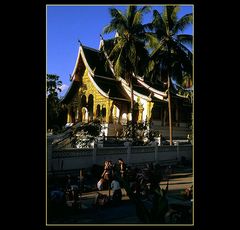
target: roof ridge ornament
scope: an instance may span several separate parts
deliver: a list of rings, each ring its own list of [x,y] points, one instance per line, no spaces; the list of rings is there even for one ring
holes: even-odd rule
[[[79,38],[78,41],[78,42],[81,47],[82,45],[82,44]]]

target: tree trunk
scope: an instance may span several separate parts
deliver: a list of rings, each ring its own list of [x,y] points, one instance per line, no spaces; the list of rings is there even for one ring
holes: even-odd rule
[[[168,103],[169,119],[169,131],[170,145],[172,145],[172,123],[171,108],[171,94],[170,87],[171,83],[170,81],[170,77],[168,74]]]
[[[134,138],[134,132],[133,128],[134,124],[133,118],[134,112],[134,100],[133,89],[132,78],[131,77],[129,78],[130,82],[131,96],[131,117],[132,117],[131,121],[132,129],[131,133],[131,137]]]

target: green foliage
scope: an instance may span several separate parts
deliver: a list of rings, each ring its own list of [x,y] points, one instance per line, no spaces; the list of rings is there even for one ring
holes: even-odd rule
[[[58,97],[58,92],[62,92],[61,91],[62,82],[59,80],[59,76],[50,74],[47,74],[47,128],[50,129],[54,129],[54,131],[56,131],[60,130],[62,125],[63,126],[66,122],[66,109],[63,108],[60,103],[60,99]]]
[[[51,74],[47,74],[47,89],[48,97],[56,97],[58,96],[58,92],[61,92],[62,81],[59,80],[60,77],[56,75]]]
[[[138,75],[143,75],[146,69],[148,60],[148,52],[145,47],[145,39],[146,41],[144,25],[142,25],[142,18],[144,13],[149,12],[150,7],[145,6],[138,9],[136,5],[129,5],[125,12],[121,12],[121,11],[114,8],[110,8],[111,22],[103,29],[103,33],[117,32],[113,43],[113,48],[106,45],[105,49],[113,66],[116,78],[122,77],[129,83],[132,93],[132,82],[133,74]],[[131,105],[133,105],[133,97],[131,97]],[[109,43],[107,40],[105,44]]]
[[[177,18],[177,14],[179,10],[179,6],[165,6],[162,15],[156,10],[153,11],[153,19],[152,23],[148,27],[152,32],[147,34],[148,43],[152,50],[150,57],[149,71],[146,77],[150,78],[160,78],[164,70],[174,79],[181,83],[183,77],[183,73],[188,73],[188,75],[192,77],[192,54],[190,50],[184,44],[192,44],[192,35],[185,34],[181,34],[185,27],[191,23],[192,23],[192,14],[187,14],[179,19]],[[160,74],[156,74],[157,71]]]
[[[89,148],[91,143],[92,142],[100,135],[101,129],[102,128],[100,122],[96,120],[90,123],[84,123],[79,126],[73,130],[73,138],[74,136],[73,143],[73,147],[82,148]]]
[[[75,128],[73,132],[75,133],[73,134],[77,134],[79,132],[83,132],[90,135],[95,137],[99,135],[101,130],[101,125],[99,121],[95,121],[93,122],[87,123],[83,123],[79,126]]]
[[[128,121],[127,125],[124,127],[124,131],[123,132],[122,137],[127,138],[131,138],[133,142],[131,143],[134,145],[145,145],[149,144],[150,141],[154,141],[154,138],[155,134],[153,130],[151,130],[149,126],[150,124],[146,122],[142,123],[139,123]]]

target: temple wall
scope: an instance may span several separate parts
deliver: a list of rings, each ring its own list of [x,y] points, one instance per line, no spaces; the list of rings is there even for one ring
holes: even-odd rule
[[[110,147],[86,149],[71,149],[53,150],[48,147],[48,171],[56,171],[73,170],[90,167],[95,164],[103,165],[104,160],[111,160],[114,162],[116,162],[118,158],[122,158],[129,165],[138,165],[152,162],[153,163],[160,163],[161,165],[168,164],[174,164],[181,160],[182,157],[184,157],[188,160],[192,161],[193,157],[193,145],[164,146],[160,146],[156,145],[152,146],[133,146],[127,145],[124,147]],[[52,145],[49,142],[48,145]]]
[[[193,145],[165,146],[133,146],[127,145],[124,147],[110,147],[87,149],[66,149],[51,151],[49,148],[48,153],[48,164],[52,167],[48,167],[48,171],[57,171],[74,170],[91,167],[94,164],[104,165],[103,164],[105,160],[111,160],[114,162],[116,162],[118,158],[122,158],[128,165],[138,165],[152,162],[153,163],[160,163],[161,165],[168,164],[176,164],[183,157],[192,162],[193,152]]]

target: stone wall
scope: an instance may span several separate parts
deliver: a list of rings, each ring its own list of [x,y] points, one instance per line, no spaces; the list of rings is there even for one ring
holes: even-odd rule
[[[192,160],[193,151],[191,150],[193,149],[192,145],[163,146],[130,146],[129,144],[123,147],[110,147],[87,149],[75,149],[51,150],[51,148],[48,148],[48,172],[71,170],[78,170],[82,168],[86,168],[90,167],[94,164],[103,165],[105,160],[111,160],[114,162],[116,162],[118,158],[122,158],[128,165],[139,165],[152,162],[152,163],[169,164],[173,164],[181,160],[182,156],[183,157],[188,160]]]

